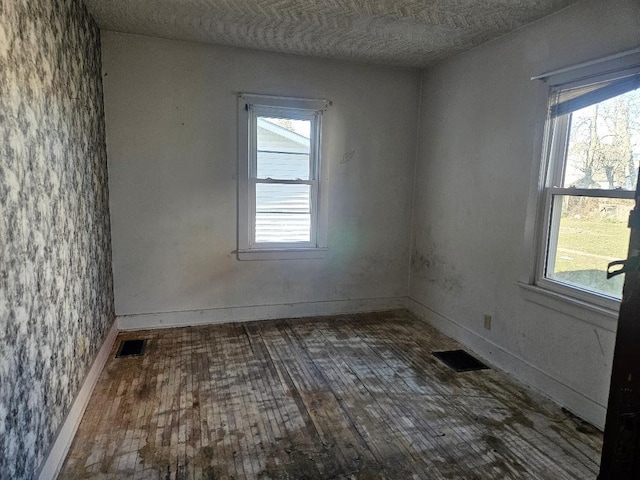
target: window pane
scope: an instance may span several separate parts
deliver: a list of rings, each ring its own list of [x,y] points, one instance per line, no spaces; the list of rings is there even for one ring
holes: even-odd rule
[[[266,178],[292,180],[298,179],[305,180],[310,180],[310,139],[311,121],[281,118],[257,117],[257,169],[256,174],[257,178]]]
[[[255,243],[270,242],[311,242],[311,186],[304,184],[270,184],[256,183],[256,214]]]
[[[640,157],[640,90],[635,90],[573,112],[570,118],[570,131],[563,187],[634,190],[637,180],[637,174]]]
[[[606,276],[606,269],[609,262],[626,258],[628,248],[630,231],[627,225],[629,213],[634,205],[634,200],[569,196],[555,196],[554,204],[560,209],[556,230],[551,232],[549,245],[551,249],[556,244],[555,251],[549,251],[546,275],[548,278],[602,294],[621,298],[624,276],[620,275],[608,280]]]

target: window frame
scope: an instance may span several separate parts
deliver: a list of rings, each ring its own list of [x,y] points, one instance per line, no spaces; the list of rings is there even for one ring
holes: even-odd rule
[[[238,223],[237,256],[239,260],[261,260],[323,258],[328,251],[326,239],[327,221],[327,181],[326,168],[322,159],[322,127],[324,112],[332,102],[322,99],[284,97],[239,93],[238,98]],[[257,178],[257,117],[286,118],[296,120],[307,120],[311,121],[309,180],[300,180],[263,178]],[[299,185],[310,185],[310,240],[306,242],[255,242],[256,208],[256,189],[258,184]]]
[[[544,79],[549,81],[546,98],[546,112],[542,156],[542,167],[540,173],[540,186],[538,190],[538,206],[536,258],[532,283],[539,288],[599,308],[603,308],[610,311],[618,311],[621,299],[549,278],[546,273],[553,265],[555,258],[551,259],[557,248],[557,234],[560,218],[562,198],[566,196],[625,199],[634,199],[636,193],[631,190],[591,189],[563,187],[569,140],[571,112],[552,118],[549,108],[554,98],[559,92],[594,83],[623,77],[640,70],[637,56],[633,56],[629,61],[606,62],[596,68],[591,67],[586,71],[580,68],[577,72],[563,73],[554,78]]]

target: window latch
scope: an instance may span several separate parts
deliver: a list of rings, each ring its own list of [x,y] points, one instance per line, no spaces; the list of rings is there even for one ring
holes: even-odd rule
[[[609,279],[623,273],[626,273],[640,270],[640,256],[633,256],[626,260],[620,260],[614,261],[609,263],[607,267],[607,279]],[[610,270],[617,265],[622,267],[615,270]]]
[[[609,279],[620,274],[631,272],[640,271],[640,254],[636,253],[634,256],[630,257],[626,260],[620,260],[609,263],[607,267],[607,279]],[[630,213],[628,226],[633,230],[640,230],[640,182],[637,187],[636,200],[636,207]],[[615,270],[611,270],[612,267],[621,265],[621,268]]]

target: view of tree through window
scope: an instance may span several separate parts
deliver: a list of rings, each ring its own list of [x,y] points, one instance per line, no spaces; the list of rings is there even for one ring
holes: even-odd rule
[[[623,275],[607,281],[606,276],[606,266],[611,261],[626,258],[629,238],[628,215],[634,204],[632,199],[616,198],[615,191],[623,191],[635,190],[640,154],[640,90],[635,90],[569,113],[569,136],[562,182],[560,186],[566,189],[593,189],[614,191],[605,197],[571,195],[570,190],[554,195],[553,208],[560,211],[560,217],[556,224],[557,231],[551,231],[546,276],[550,278],[598,293],[621,298]]]
[[[630,190],[635,188],[640,150],[640,90],[633,91],[571,113],[570,134],[564,187],[611,189],[620,188]]]

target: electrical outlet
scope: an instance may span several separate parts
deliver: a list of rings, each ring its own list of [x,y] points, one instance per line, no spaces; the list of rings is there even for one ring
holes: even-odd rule
[[[488,330],[491,330],[491,326],[492,316],[488,314],[484,314],[484,328]]]

